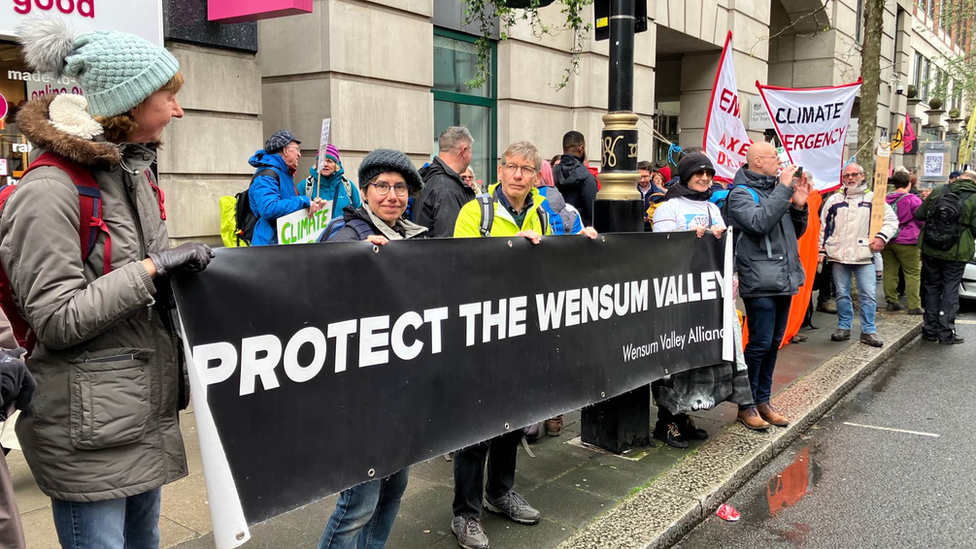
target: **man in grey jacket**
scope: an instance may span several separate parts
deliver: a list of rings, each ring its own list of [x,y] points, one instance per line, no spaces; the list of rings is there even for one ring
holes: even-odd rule
[[[151,173],[156,147],[169,120],[184,115],[175,97],[183,82],[176,59],[165,50],[133,35],[111,31],[88,32],[76,38],[62,21],[51,19],[29,23],[23,35],[25,56],[33,71],[62,73],[79,79],[86,96],[59,95],[30,101],[18,114],[18,126],[50,164],[30,169],[5,204],[0,221],[0,261],[9,279],[16,314],[26,321],[35,342],[26,365],[38,382],[33,403],[20,417],[16,427],[26,460],[41,490],[51,498],[55,525],[62,548],[158,547],[161,486],[187,475],[187,464],[177,416],[188,392],[183,385],[178,339],[166,288],[170,274],[203,270],[214,253],[201,243],[169,248],[162,197]],[[96,229],[83,251],[79,236],[80,193],[97,188],[102,206]]]
[[[779,426],[788,426],[788,419],[770,404],[772,379],[780,344],[786,328],[792,297],[804,283],[804,271],[799,257],[797,240],[806,230],[808,215],[806,202],[811,190],[810,184],[803,178],[793,179],[798,166],[789,166],[780,170],[778,154],[772,144],[757,141],[747,151],[747,165],[742,166],[734,178],[734,185],[727,199],[729,223],[735,231],[735,263],[741,295],[745,306],[750,338],[744,352],[757,412],[765,422]]]

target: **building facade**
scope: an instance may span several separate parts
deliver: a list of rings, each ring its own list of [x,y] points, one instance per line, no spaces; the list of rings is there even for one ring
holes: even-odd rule
[[[558,90],[565,69],[571,65],[573,33],[565,29],[559,3],[539,10],[543,21],[555,30],[542,38],[524,21],[507,30],[507,39],[492,41],[489,80],[478,89],[466,86],[476,73],[475,31],[464,25],[464,4],[451,0],[310,0],[311,12],[229,25],[207,21],[207,0],[161,0],[161,39],[179,60],[187,82],[179,98],[187,115],[167,128],[157,164],[174,241],[219,242],[218,198],[245,189],[253,171],[246,161],[272,132],[286,127],[304,142],[300,176],[311,166],[318,145],[322,118],[331,118],[331,137],[352,180],[363,157],[378,146],[404,150],[420,166],[436,153],[436,135],[448,125],[469,126],[476,140],[473,166],[477,178],[492,182],[498,155],[511,141],[534,141],[546,159],[561,152],[561,135],[574,128],[587,136],[589,164],[600,167],[602,119],[608,102],[608,42],[586,39],[577,72]],[[648,0],[648,31],[636,35],[634,111],[639,115],[639,156],[643,160],[666,162],[668,145],[652,133],[684,147],[701,145],[712,86],[727,31],[733,31],[732,52],[744,118],[753,140],[774,139],[770,124],[751,112],[758,95],[755,83],[792,87],[832,86],[857,80],[860,73],[860,48],[864,35],[863,0]],[[944,3],[934,0],[901,0],[885,3],[877,135],[890,137],[908,113],[920,139],[947,139],[946,116],[925,114],[936,91],[946,96],[944,110],[967,110],[946,69],[946,60],[963,54],[969,23],[950,23],[938,13]],[[0,90],[11,110],[37,92],[52,93],[51,83],[28,81],[13,31],[0,23]],[[0,179],[15,182],[30,147],[18,134],[10,115],[0,133]],[[894,165],[915,166],[915,156],[895,152]],[[847,155],[855,154],[857,129],[852,121]],[[112,2],[127,4],[130,0],[95,0],[104,14]],[[120,22],[109,19],[95,23],[113,29]],[[47,3],[18,0],[14,5],[35,6]],[[909,85],[918,89],[918,97],[908,98]],[[592,5],[584,13],[585,20],[593,21]]]

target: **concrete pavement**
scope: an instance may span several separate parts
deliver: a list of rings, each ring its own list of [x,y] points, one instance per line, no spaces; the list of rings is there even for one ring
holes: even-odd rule
[[[696,422],[710,433],[712,439],[684,451],[661,445],[622,456],[609,455],[580,445],[578,412],[567,414],[563,437],[547,438],[533,445],[534,459],[520,451],[516,489],[544,514],[540,525],[523,527],[491,515],[484,519],[486,529],[494,548],[642,547],[672,542],[693,527],[719,499],[723,499],[788,443],[785,429],[759,435],[732,424],[737,408],[727,403],[696,415]],[[879,327],[889,344],[880,352],[855,342],[835,343],[828,341],[837,317],[815,313],[813,323],[821,329],[801,331],[810,337],[805,343],[791,345],[782,350],[774,379],[774,398],[803,429],[813,421],[818,409],[858,373],[883,359],[917,331],[919,317],[895,316],[887,318],[879,311]],[[453,485],[451,464],[439,458],[412,467],[410,481],[388,546],[392,548],[457,548],[450,526]],[[188,549],[213,547],[209,514],[193,417],[191,412],[183,414],[183,431],[189,453],[190,476],[164,488],[161,521],[162,547]],[[252,527],[252,540],[245,547],[256,548],[314,547],[336,503],[333,496]],[[8,456],[31,549],[58,548],[48,500],[35,486],[21,454],[15,451]],[[823,374],[810,384],[811,372]]]

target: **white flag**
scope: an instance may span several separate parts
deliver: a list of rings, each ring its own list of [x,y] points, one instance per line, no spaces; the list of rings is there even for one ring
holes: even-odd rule
[[[703,145],[705,153],[715,166],[717,178],[722,178],[731,181],[735,174],[746,161],[746,151],[752,142],[747,133],[740,115],[740,104],[730,48],[732,33],[729,30],[721,56],[713,88],[704,132]]]
[[[844,161],[844,150],[852,107],[861,85],[861,80],[857,82],[828,88],[794,89],[757,85],[781,142],[792,163],[813,174],[815,188],[822,191],[837,189],[840,184],[840,176]]]
[[[327,145],[328,145],[331,122],[331,118],[327,118],[322,121],[320,144],[318,155],[318,163],[317,170],[320,171],[323,169]]]

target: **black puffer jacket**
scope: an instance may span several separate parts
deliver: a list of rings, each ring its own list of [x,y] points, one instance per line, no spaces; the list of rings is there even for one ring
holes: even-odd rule
[[[476,198],[475,191],[463,183],[459,175],[450,167],[439,158],[435,158],[429,165],[419,171],[424,183],[424,188],[420,196],[419,205],[416,209],[415,222],[420,225],[430,229],[429,237],[453,237],[455,224],[459,212],[466,203]]]
[[[592,208],[598,189],[597,179],[588,170],[580,158],[573,155],[563,154],[560,159],[560,163],[553,167],[555,185],[565,199],[567,203],[575,207],[580,213],[584,227],[592,225]]]
[[[745,298],[785,296],[795,295],[804,282],[805,276],[798,254],[798,239],[807,230],[808,208],[798,209],[792,205],[793,189],[779,183],[778,178],[752,172],[744,165],[734,176],[734,186],[727,198],[728,222],[738,233],[735,237],[735,262],[741,296]],[[758,202],[748,190],[743,187],[749,187],[756,192]]]

